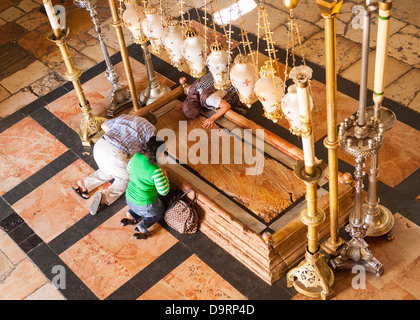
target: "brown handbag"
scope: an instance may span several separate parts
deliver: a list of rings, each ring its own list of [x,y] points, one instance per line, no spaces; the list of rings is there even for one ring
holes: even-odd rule
[[[198,228],[198,215],[194,208],[194,204],[196,203],[196,193],[194,189],[190,188],[191,189],[186,190],[182,195],[177,197],[169,207],[165,213],[164,219],[168,226],[169,226],[177,231],[182,234],[188,234],[195,233]],[[194,198],[187,203],[183,200],[184,196],[190,192],[194,192]]]

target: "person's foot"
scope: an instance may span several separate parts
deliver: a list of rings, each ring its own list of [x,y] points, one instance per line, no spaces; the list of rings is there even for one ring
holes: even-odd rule
[[[78,195],[84,199],[89,199],[90,197],[89,193],[85,185],[84,184],[82,179],[79,179],[75,181],[75,183],[76,187],[72,187],[72,188]]]
[[[133,234],[133,238],[138,239],[147,239],[148,237],[148,235],[143,232],[137,227],[135,227],[135,229],[136,233]]]
[[[122,226],[133,225],[136,223],[132,217],[131,216],[129,212],[126,212],[125,214],[125,218],[123,218],[120,222]]]
[[[149,236],[143,233],[144,232],[140,232],[138,233],[134,233],[133,236],[134,239],[147,239],[148,237]]]
[[[97,192],[94,197],[93,201],[90,207],[89,211],[91,215],[94,215],[106,206],[106,205],[104,202],[104,198],[101,192]]]

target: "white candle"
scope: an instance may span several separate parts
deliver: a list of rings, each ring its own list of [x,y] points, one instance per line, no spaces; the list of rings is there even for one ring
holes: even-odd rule
[[[301,131],[303,149],[305,166],[313,167],[315,164],[314,141],[313,140],[312,123],[310,105],[310,101],[309,90],[308,86],[303,87],[297,86],[297,91],[299,110],[300,115],[302,124]]]
[[[58,20],[55,14],[53,6],[51,0],[43,0],[44,7],[45,9],[49,20],[52,28],[54,30],[61,30],[60,26],[59,25]]]

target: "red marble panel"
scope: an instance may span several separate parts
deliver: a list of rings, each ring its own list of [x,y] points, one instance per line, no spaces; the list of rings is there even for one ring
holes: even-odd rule
[[[26,117],[11,127],[0,134],[0,179],[2,183],[0,187],[0,194],[4,194],[55,159],[69,149],[66,147],[34,120],[30,117]]]

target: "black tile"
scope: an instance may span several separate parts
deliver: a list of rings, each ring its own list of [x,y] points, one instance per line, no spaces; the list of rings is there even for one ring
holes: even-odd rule
[[[34,233],[25,240],[20,243],[19,245],[22,250],[26,253],[30,252],[32,250],[43,243],[44,243],[42,239],[36,234]]]
[[[142,292],[129,281],[123,285],[106,298],[105,300],[135,300],[139,297],[140,297],[143,292]]]
[[[48,164],[49,169],[50,169],[55,173],[57,173],[67,167],[78,159],[78,157],[70,150],[68,150],[57,158]]]
[[[85,236],[76,230],[73,226],[71,226],[55,238],[48,243],[49,247],[58,255],[59,255],[65,251]]]
[[[28,183],[35,189],[51,178],[55,175],[55,172],[47,165],[31,176],[25,181]]]
[[[32,113],[31,112],[31,117],[36,121],[42,126],[52,119],[55,118],[55,115],[45,108],[40,108]]]
[[[46,102],[40,98],[36,100],[23,107],[20,109],[18,110],[24,115],[29,115],[33,113],[46,106]]]
[[[34,190],[34,189],[27,181],[23,181],[18,185],[4,194],[3,199],[7,201],[10,205],[14,204],[22,198]]]
[[[178,242],[173,246],[166,251],[160,256],[150,264],[131,279],[130,283],[140,290],[140,295],[147,291],[149,289],[189,257],[191,256],[192,252],[186,247],[181,243]]]
[[[0,228],[1,228],[7,233],[11,232],[12,231],[21,225],[24,221],[17,213],[13,211],[12,213],[7,216],[7,217],[0,221]]]
[[[32,260],[44,274],[48,277],[51,273],[51,269],[53,265],[57,264],[58,258],[58,257],[47,244],[43,243],[42,243],[28,253],[29,258],[33,259]]]
[[[40,98],[47,104],[48,104],[54,101],[60,97],[68,93],[68,91],[65,84],[51,91],[45,95]],[[71,81],[70,84],[72,84]]]
[[[247,296],[249,300],[289,300],[298,293],[292,288],[287,288],[285,276],[271,285],[267,284],[266,282],[262,282],[260,285],[250,292]]]
[[[13,210],[7,202],[1,197],[0,198],[0,221],[7,217],[8,216],[15,211],[13,211]]]
[[[27,239],[34,234],[34,231],[25,223],[21,223],[20,225],[8,233],[11,238],[19,245],[22,242]]]
[[[21,120],[25,118],[25,116],[21,113],[18,111],[16,111],[16,112],[3,119],[0,119],[0,133],[8,129]]]

